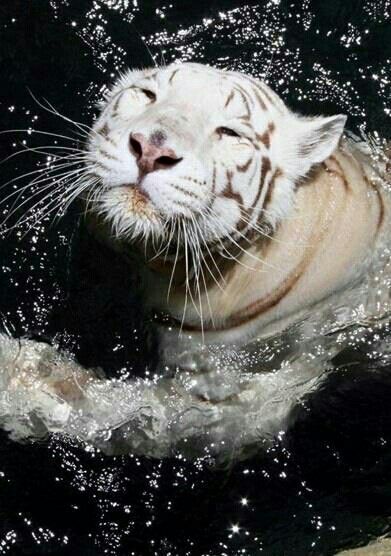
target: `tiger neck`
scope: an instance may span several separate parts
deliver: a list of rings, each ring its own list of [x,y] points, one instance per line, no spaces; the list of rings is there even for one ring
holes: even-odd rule
[[[232,243],[228,241],[215,246],[210,246],[200,249],[197,260],[194,259],[194,253],[185,253],[183,249],[173,255],[152,256],[146,258],[146,265],[150,271],[169,277],[174,295],[186,295],[186,288],[191,291],[187,294],[196,297],[214,284],[222,286],[229,278],[230,273],[236,265],[240,263],[243,254],[256,245],[260,248],[261,244],[265,245],[272,239],[273,231],[265,226],[265,235],[261,236],[257,234],[250,228]]]
[[[299,186],[296,193],[296,205],[290,216],[281,221],[273,236],[257,240],[233,260],[215,259],[214,268],[220,270],[218,280],[211,279],[200,292],[187,289],[181,281],[171,283],[171,291],[167,302],[167,285],[156,289],[161,298],[154,304],[183,325],[185,329],[196,331],[201,329],[215,331],[238,327],[258,318],[266,324],[293,311],[301,310],[306,303],[310,306],[329,294],[343,287],[346,282],[355,278],[360,271],[366,250],[370,248],[384,221],[384,207],[379,193],[374,190],[361,165],[348,154],[337,152],[320,167],[317,172]]]

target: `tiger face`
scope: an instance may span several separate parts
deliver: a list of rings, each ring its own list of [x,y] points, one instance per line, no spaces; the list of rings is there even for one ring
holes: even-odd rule
[[[275,227],[290,211],[294,204],[295,184],[316,164],[326,159],[336,148],[346,120],[345,116],[305,118],[294,115],[265,83],[243,74],[215,69],[200,64],[186,63],[154,69],[130,71],[120,78],[109,93],[90,135],[88,149],[93,165],[94,190],[91,197],[94,210],[110,224],[116,237],[129,240],[145,239],[190,242],[196,238],[208,247],[226,245],[226,239],[236,242],[259,226]]]

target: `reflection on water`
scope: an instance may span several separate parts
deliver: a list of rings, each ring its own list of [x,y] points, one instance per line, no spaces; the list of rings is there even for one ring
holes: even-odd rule
[[[100,403],[90,404],[90,411],[69,419],[69,408],[59,402],[48,408],[38,389],[32,396],[22,389],[15,398],[3,391],[1,406],[5,427],[22,437],[31,432],[44,437],[48,416],[62,431],[65,420],[70,423],[69,437],[55,437],[35,445],[14,443],[3,437],[0,483],[3,488],[0,554],[24,553],[89,554],[243,554],[333,554],[338,548],[364,542],[388,529],[390,430],[387,323],[336,331],[326,339],[304,347],[296,364],[308,366],[308,392],[315,385],[311,382],[314,360],[327,371],[318,393],[305,399],[296,411],[293,429],[265,445],[264,453],[235,465],[229,456],[228,470],[211,472],[208,468],[213,450],[203,451],[203,443],[195,461],[188,462],[188,449],[183,444],[173,459],[150,461],[136,455],[106,457],[96,449],[96,443],[108,451],[113,447],[111,433],[136,452],[153,452],[153,445],[168,448],[165,441],[153,444],[153,436],[141,433],[148,430],[159,436],[154,416],[147,412],[135,428],[125,428],[135,400],[131,385],[120,376],[154,374],[154,345],[141,325],[136,298],[124,299],[133,286],[131,279],[100,275],[98,267],[112,268],[102,252],[100,264],[89,263],[76,235],[78,211],[76,207],[53,228],[50,216],[27,236],[23,225],[2,238],[1,311],[11,334],[48,340],[75,354],[84,367],[101,368],[117,381],[106,383],[107,391],[90,393]],[[67,123],[53,119],[30,98],[24,87],[29,86],[35,95],[48,98],[63,113],[88,123],[107,83],[123,68],[178,60],[193,60],[244,71],[265,78],[290,106],[305,113],[349,113],[349,128],[388,137],[390,110],[390,59],[385,30],[390,18],[390,1],[367,1],[360,5],[335,1],[319,7],[307,0],[298,6],[274,0],[255,5],[227,1],[193,5],[181,2],[160,3],[124,0],[72,2],[51,0],[27,13],[18,4],[0,9],[7,72],[0,106],[5,128],[29,130],[1,137],[2,158],[29,146],[64,145],[63,139],[35,134],[34,129],[75,137],[68,145],[77,146],[77,140]],[[237,439],[249,433],[248,446],[261,436],[251,413],[238,412],[234,403],[209,417],[218,437],[220,423],[229,424],[227,450],[232,455]],[[5,163],[3,182],[52,164],[53,151],[40,157],[30,151]],[[277,339],[256,350],[254,359],[270,357],[273,366],[276,351],[289,349]],[[276,378],[252,375],[249,380],[260,381],[258,400],[270,401],[265,385]],[[76,434],[93,441],[85,449],[72,437]],[[300,347],[313,322],[297,336]],[[290,392],[274,389],[277,401]],[[24,179],[8,185],[5,190],[28,183]],[[333,352],[336,343],[345,348],[338,356]],[[275,417],[276,404],[269,404],[270,415]],[[172,435],[181,436],[180,421]],[[6,217],[10,203],[0,206]],[[251,411],[255,401],[245,398]],[[47,415],[34,410],[46,406]],[[167,411],[165,398],[158,408]],[[20,200],[30,197],[27,189]]]

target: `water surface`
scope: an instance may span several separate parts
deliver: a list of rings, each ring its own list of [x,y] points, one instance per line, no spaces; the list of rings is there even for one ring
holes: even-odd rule
[[[360,544],[389,531],[391,451],[391,377],[386,358],[380,365],[367,343],[357,342],[336,361],[339,371],[299,407],[295,426],[271,446],[245,462],[210,469],[207,461],[188,462],[182,455],[161,461],[132,456],[108,457],[69,438],[53,436],[38,443],[14,443],[2,432],[0,454],[0,554],[177,555],[332,555],[339,549]],[[0,135],[0,154],[2,159],[26,146],[51,145],[54,138],[30,132],[34,130],[70,135],[72,126],[41,109],[29,93],[49,100],[60,112],[88,124],[95,113],[95,103],[118,72],[129,67],[191,60],[242,71],[265,78],[292,108],[306,114],[347,113],[349,129],[390,138],[391,4],[389,0],[302,2],[273,0],[255,3],[223,0],[191,2],[176,0],[167,3],[137,0],[42,0],[38,2],[9,1],[0,5],[1,129],[25,129],[29,131]],[[49,219],[26,236],[23,226],[1,237],[0,309],[4,325],[15,334],[50,340],[74,353],[85,366],[101,366],[110,377],[126,369],[141,375],[156,365],[155,345],[143,327],[133,281],[115,256],[100,249],[97,257],[88,257],[92,246],[80,237],[77,205],[53,227]],[[40,158],[30,151],[2,164],[1,182],[37,169]]]

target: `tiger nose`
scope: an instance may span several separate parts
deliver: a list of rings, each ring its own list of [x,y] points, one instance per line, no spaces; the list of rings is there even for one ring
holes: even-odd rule
[[[134,133],[130,134],[129,145],[131,152],[135,155],[137,164],[140,170],[144,174],[149,173],[161,169],[166,169],[172,167],[183,159],[177,156],[173,149],[156,145],[151,142],[141,133]]]

